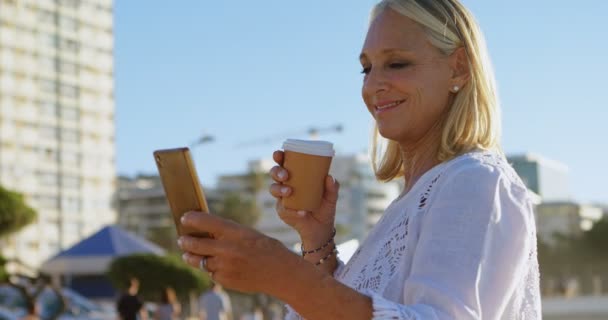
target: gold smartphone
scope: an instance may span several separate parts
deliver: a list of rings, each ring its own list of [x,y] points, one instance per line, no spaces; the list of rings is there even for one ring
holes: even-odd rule
[[[180,220],[182,215],[190,211],[200,211],[209,213],[209,209],[193,163],[190,151],[186,146],[182,148],[168,149],[154,151],[154,156],[157,167],[170,208],[179,235],[188,235],[200,237],[209,237],[209,234],[192,230],[181,225]]]

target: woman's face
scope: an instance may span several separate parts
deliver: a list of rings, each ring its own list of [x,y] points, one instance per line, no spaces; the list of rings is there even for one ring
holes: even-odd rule
[[[450,88],[454,85],[452,80],[453,74],[449,58],[430,44],[422,27],[410,19],[390,9],[385,9],[370,25],[360,58],[364,76],[362,92],[363,99],[369,111],[375,119],[380,133],[385,138],[399,142],[403,146],[414,145],[424,137],[438,122],[448,107],[451,97]],[[441,129],[436,126],[434,130]]]

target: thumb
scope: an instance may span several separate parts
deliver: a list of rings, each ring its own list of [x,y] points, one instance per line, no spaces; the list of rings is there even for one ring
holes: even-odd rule
[[[325,201],[329,202],[334,204],[337,203],[338,197],[339,187],[340,187],[339,183],[333,176],[329,175],[328,175],[325,180],[325,189],[323,197]]]

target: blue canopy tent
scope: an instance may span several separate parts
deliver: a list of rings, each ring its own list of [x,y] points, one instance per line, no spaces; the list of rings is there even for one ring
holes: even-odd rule
[[[147,253],[159,255],[164,255],[165,251],[156,245],[134,235],[117,226],[112,225],[103,228],[92,235],[60,253],[43,263],[40,269],[41,273],[47,274],[56,280],[64,278],[64,284],[83,295],[92,298],[109,298],[114,296],[115,292],[105,274],[111,262],[118,257],[139,253]]]

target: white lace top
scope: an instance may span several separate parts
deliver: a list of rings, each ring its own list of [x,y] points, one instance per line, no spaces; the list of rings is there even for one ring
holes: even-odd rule
[[[334,275],[339,281],[371,297],[373,302],[373,319],[541,319],[538,264],[537,260],[535,222],[532,205],[526,188],[504,157],[492,152],[478,151],[466,154],[441,164],[426,172],[406,195],[393,201],[377,224],[347,264],[340,264]],[[289,306],[286,319],[300,319]]]

